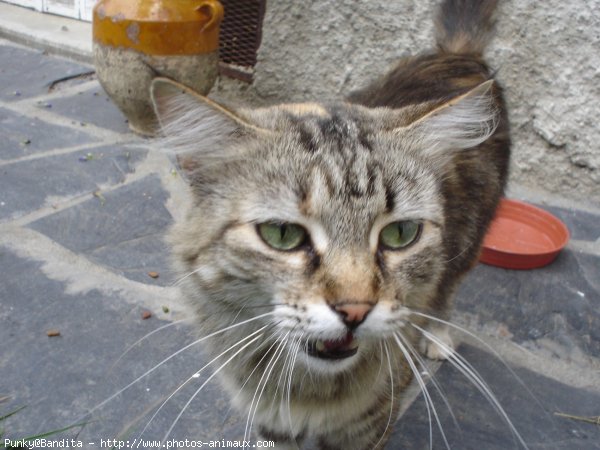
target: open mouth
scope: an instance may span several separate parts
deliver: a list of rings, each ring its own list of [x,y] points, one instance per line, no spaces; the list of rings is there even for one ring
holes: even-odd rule
[[[354,337],[352,333],[348,332],[344,337],[334,340],[320,340],[312,341],[308,343],[307,351],[308,355],[322,359],[337,360],[348,358],[356,354],[358,350],[358,341]]]

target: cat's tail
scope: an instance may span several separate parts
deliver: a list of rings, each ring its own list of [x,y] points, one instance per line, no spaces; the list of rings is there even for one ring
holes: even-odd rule
[[[435,20],[436,30],[435,36],[438,49],[441,53],[445,53],[480,56],[483,52],[493,34],[495,21],[494,14],[498,0],[443,0]]]

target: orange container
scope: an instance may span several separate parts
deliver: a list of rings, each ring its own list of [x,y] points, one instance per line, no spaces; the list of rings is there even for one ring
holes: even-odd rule
[[[203,95],[210,91],[218,75],[219,25],[223,17],[223,6],[216,0],[100,0],[94,8],[93,17],[93,32],[94,62],[99,81],[110,97],[126,116],[133,131],[143,135],[154,135],[158,130],[158,124],[150,97],[150,86],[153,79],[158,76],[172,79]]]
[[[498,208],[494,219],[485,237],[480,261],[492,265],[512,269],[531,269],[544,266],[552,262],[566,245],[570,237],[569,231],[563,222],[548,212],[523,202],[503,198]]]
[[[212,52],[218,49],[219,39],[219,25],[223,16],[223,6],[215,0],[101,0],[93,10],[93,38],[95,42],[114,47],[129,48],[150,55],[189,55]]]

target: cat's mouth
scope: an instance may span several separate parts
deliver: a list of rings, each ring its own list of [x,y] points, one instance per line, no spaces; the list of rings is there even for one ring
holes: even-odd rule
[[[348,358],[355,355],[358,350],[358,340],[354,338],[352,333],[348,332],[345,336],[339,339],[331,340],[317,340],[308,342],[307,351],[308,355],[319,358],[324,359],[336,360]]]

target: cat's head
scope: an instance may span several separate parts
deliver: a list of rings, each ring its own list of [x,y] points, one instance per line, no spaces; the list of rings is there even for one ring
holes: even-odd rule
[[[153,85],[154,104],[166,137],[162,145],[176,152],[192,187],[194,199],[186,220],[176,226],[170,236],[182,275],[187,275],[185,293],[205,318],[225,324],[265,314],[255,326],[269,324],[264,334],[300,345],[303,361],[326,371],[348,369],[357,359],[357,355],[379,350],[379,342],[403,328],[410,309],[429,310],[448,256],[442,249],[442,236],[446,225],[440,185],[456,153],[478,145],[493,133],[496,121],[488,82],[443,105],[422,104],[395,110],[383,108],[371,109],[351,104],[294,104],[233,112],[170,81],[157,79]]]

